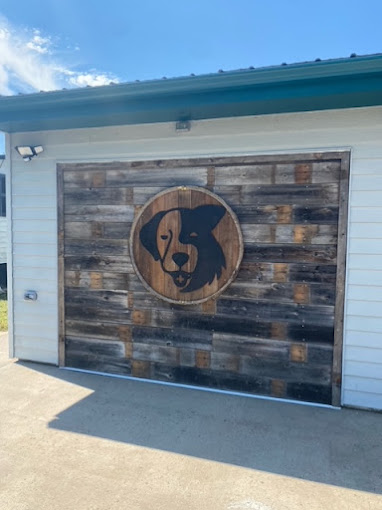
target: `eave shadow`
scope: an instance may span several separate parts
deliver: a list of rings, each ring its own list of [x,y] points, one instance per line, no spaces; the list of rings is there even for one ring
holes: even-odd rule
[[[58,414],[48,426],[54,429],[89,435],[130,444],[171,452],[326,484],[375,493],[382,493],[382,415],[378,413],[346,409],[339,410],[306,406],[278,401],[270,401],[149,383],[74,372],[34,363],[18,362],[18,364],[62,380],[91,389],[93,393]]]

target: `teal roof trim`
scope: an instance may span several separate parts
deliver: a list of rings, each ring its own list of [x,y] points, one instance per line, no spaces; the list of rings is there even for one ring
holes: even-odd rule
[[[169,79],[49,92],[16,96],[0,97],[0,131],[11,132],[62,129],[173,121],[184,119],[196,120],[202,119],[295,112],[382,105],[382,55],[368,56],[220,73],[208,75]]]

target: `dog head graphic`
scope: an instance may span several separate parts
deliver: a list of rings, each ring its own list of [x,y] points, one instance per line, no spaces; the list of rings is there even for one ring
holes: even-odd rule
[[[207,283],[211,284],[216,276],[218,280],[222,273],[222,269],[226,267],[226,260],[222,249],[212,232],[224,216],[225,208],[219,205],[203,205],[193,209],[187,208],[175,208],[158,212],[142,227],[139,235],[140,241],[156,261],[160,261],[161,267],[164,272],[172,277],[173,283],[184,292],[190,292],[200,289]]]

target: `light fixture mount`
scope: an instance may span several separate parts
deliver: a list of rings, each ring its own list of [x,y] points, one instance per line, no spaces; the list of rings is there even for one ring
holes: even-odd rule
[[[34,146],[16,146],[15,149],[23,159],[25,161],[30,161],[31,159],[44,151],[43,147],[41,145],[38,145]]]
[[[175,125],[175,128],[176,132],[186,132],[191,130],[191,124],[190,120],[186,119],[181,119],[183,120],[178,120]]]

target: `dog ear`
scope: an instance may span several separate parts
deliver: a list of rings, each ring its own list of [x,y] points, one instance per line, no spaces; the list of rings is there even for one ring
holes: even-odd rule
[[[156,261],[160,259],[160,255],[157,246],[157,241],[156,239],[158,226],[161,220],[168,211],[161,211],[151,218],[141,229],[139,236],[141,242],[145,248],[146,248]]]
[[[220,221],[223,217],[226,211],[225,207],[218,205],[204,205],[198,207],[193,210],[194,217],[201,226],[206,230],[212,231]]]

